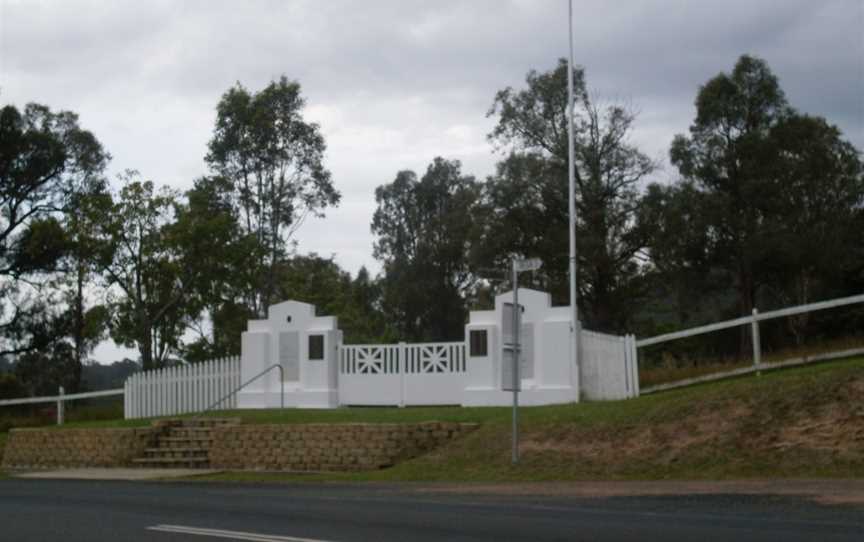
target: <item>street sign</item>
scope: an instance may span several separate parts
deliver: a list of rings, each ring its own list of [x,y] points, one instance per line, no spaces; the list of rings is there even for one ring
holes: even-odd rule
[[[505,391],[521,391],[521,381],[519,368],[516,364],[518,359],[519,346],[518,343],[519,339],[517,331],[521,320],[521,310],[514,314],[514,307],[513,303],[504,303],[502,309],[502,340],[503,346],[501,368],[501,389]]]
[[[515,357],[515,349],[505,347],[502,353],[501,375],[502,379],[501,386],[502,391],[511,391],[509,392],[521,391],[521,378],[517,378],[520,372],[516,370],[514,361]]]
[[[532,259],[513,260],[513,265],[516,272],[533,271],[539,269],[542,265],[542,261],[538,258],[530,258]]]

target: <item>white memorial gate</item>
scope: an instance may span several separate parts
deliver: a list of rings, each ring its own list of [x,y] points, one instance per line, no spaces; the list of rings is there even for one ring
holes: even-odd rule
[[[315,306],[293,300],[270,306],[267,319],[248,321],[247,331],[242,334],[240,360],[222,360],[137,375],[126,384],[128,417],[150,417],[211,409],[291,407],[298,408],[335,408],[339,406],[402,406],[425,405],[510,406],[513,394],[504,390],[508,372],[503,346],[513,339],[502,336],[512,316],[512,291],[496,296],[494,310],[470,312],[463,341],[432,343],[367,344],[344,345],[336,317],[315,315]],[[549,294],[520,287],[518,296],[521,308],[520,403],[527,406],[574,402],[580,397],[590,400],[620,399],[639,396],[635,338],[602,334],[584,330],[580,335],[579,371],[572,361],[570,334],[570,307],[552,307]]]
[[[279,406],[284,385],[285,407],[331,408],[341,405],[373,406],[446,405],[482,406],[509,405],[512,395],[501,388],[507,367],[501,350],[507,338],[502,336],[502,325],[513,297],[510,292],[496,296],[494,310],[471,312],[463,341],[434,343],[364,344],[344,345],[335,317],[316,317],[313,305],[290,301],[271,306],[266,320],[251,320],[242,338],[241,380],[245,382],[277,365],[282,368],[284,383],[278,370],[271,370],[238,393],[237,408],[270,408]],[[565,403],[576,401],[579,378],[570,353],[570,307],[552,307],[550,294],[529,289],[520,289],[522,404],[529,405]],[[631,359],[629,338],[582,331],[582,392],[587,399],[617,399],[635,396],[635,359]]]

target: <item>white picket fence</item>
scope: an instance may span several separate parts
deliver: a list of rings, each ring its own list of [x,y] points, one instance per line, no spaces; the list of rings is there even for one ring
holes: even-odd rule
[[[128,419],[175,415],[187,413],[201,412],[232,392],[240,386],[240,356],[181,366],[170,367],[136,374],[128,378],[124,385],[124,417]],[[236,394],[231,396],[218,406],[219,410],[236,408],[237,403]]]

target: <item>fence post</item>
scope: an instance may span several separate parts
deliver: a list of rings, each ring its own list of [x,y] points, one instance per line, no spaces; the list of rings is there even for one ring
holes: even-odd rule
[[[59,386],[57,404],[56,409],[57,425],[62,425],[64,422],[64,404],[63,400],[64,392],[64,386]]]
[[[757,376],[761,376],[761,343],[758,319],[758,309],[754,307],[752,310],[751,331],[752,344],[753,348],[753,363],[757,370],[756,372]]]
[[[398,368],[400,376],[400,402],[399,407],[404,409],[406,401],[405,376],[407,368],[407,344],[404,342],[399,342],[398,355]]]
[[[633,363],[633,371],[634,375],[633,380],[635,393],[635,397],[639,397],[641,393],[640,388],[640,374],[639,359],[638,348],[636,343],[636,339],[635,335],[631,335],[631,347]]]

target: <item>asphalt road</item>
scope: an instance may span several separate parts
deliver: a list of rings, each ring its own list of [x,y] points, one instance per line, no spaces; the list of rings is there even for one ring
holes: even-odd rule
[[[445,495],[418,492],[413,486],[277,485],[8,479],[0,481],[0,540],[5,542],[86,541],[158,541],[254,540],[259,542],[336,541],[614,541],[656,540],[665,541],[859,541],[864,540],[864,508],[828,507],[789,497],[708,495],[665,497],[619,497],[606,499]]]

